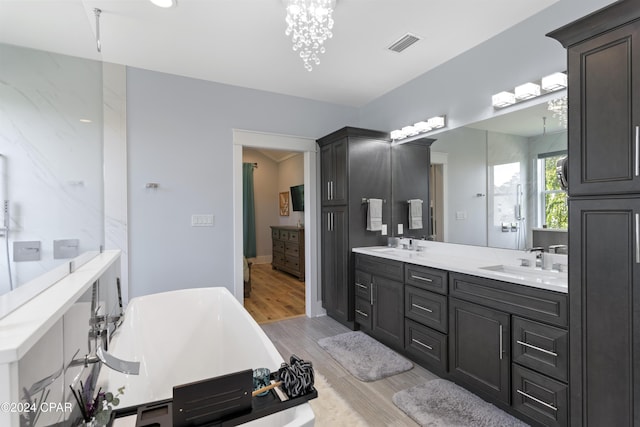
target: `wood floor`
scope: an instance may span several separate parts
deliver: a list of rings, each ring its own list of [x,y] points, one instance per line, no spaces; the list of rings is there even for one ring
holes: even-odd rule
[[[361,382],[350,374],[316,343],[321,338],[349,331],[350,330],[329,317],[307,318],[306,316],[262,325],[261,326],[286,361],[293,354],[313,363],[315,371],[326,377],[328,382],[370,426],[418,426],[415,422],[408,417],[391,402],[392,395],[397,392],[439,377],[417,365],[409,371],[373,382]]]
[[[244,305],[246,309],[258,323],[265,323],[305,315],[305,282],[301,282],[294,276],[272,269],[271,264],[252,264],[251,269],[251,292],[250,297],[244,299]]]

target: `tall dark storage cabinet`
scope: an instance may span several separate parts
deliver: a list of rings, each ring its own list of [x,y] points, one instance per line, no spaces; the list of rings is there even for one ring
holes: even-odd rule
[[[570,408],[572,426],[640,426],[640,2],[636,0],[622,0],[549,34],[568,48],[569,102],[569,280],[570,318]]]
[[[322,296],[323,306],[329,315],[350,328],[354,329],[354,309],[355,299],[353,286],[354,276],[354,259],[351,250],[355,247],[380,245],[383,241],[380,231],[366,231],[367,205],[362,199],[375,198],[391,201],[390,166],[390,142],[386,133],[358,128],[346,127],[318,140],[321,153],[321,214]],[[390,224],[391,217],[390,202],[383,203],[383,223]]]

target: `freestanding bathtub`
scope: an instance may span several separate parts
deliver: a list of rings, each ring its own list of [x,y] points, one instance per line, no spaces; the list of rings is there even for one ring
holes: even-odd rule
[[[264,367],[276,371],[284,360],[260,327],[225,287],[190,289],[153,294],[132,299],[125,310],[124,322],[113,335],[109,348],[111,354],[122,359],[140,362],[140,375],[126,375],[102,366],[98,383],[104,389],[115,393],[118,388],[125,386],[124,394],[120,398],[119,409],[171,398],[174,386],[242,370]],[[308,403],[247,423],[253,426],[313,426],[315,417]]]

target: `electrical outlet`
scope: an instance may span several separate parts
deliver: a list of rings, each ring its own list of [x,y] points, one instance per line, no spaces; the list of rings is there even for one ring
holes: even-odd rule
[[[402,235],[403,233],[403,225],[401,222],[397,227],[397,231],[398,235]]]
[[[387,226],[386,224],[382,224],[381,229],[381,234],[382,236],[386,236],[387,234]]]

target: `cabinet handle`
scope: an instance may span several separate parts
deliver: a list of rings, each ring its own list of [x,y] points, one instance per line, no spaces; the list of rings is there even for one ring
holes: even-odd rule
[[[368,314],[360,310],[356,309],[356,311],[355,309],[356,313],[362,315],[360,316],[368,317]]]
[[[370,303],[373,307],[374,303],[373,286],[373,283],[371,283],[370,286]]]
[[[640,175],[640,126],[636,126],[636,176]]]
[[[329,200],[333,200],[333,181],[330,181],[329,184]]]
[[[499,346],[500,356],[500,360],[503,360],[503,328],[502,324],[499,324]]]
[[[636,260],[635,260],[637,264],[640,264],[640,213],[635,213],[635,232]]]
[[[433,313],[433,310],[427,308],[423,306],[413,303],[412,302],[412,307],[414,307],[418,309],[423,310],[430,313]]]
[[[552,405],[549,404],[526,393],[518,389],[516,391],[523,396],[549,408],[554,411],[557,411],[558,409]]]
[[[429,283],[433,282],[433,280],[428,278],[423,277],[414,275],[412,273],[411,278],[414,279],[427,282]]]
[[[333,211],[331,214],[331,230],[334,231],[335,214]]]
[[[327,213],[327,231],[331,231],[331,212]]]
[[[367,286],[363,284],[359,283],[356,282],[356,286],[361,287],[359,288],[367,289]]]
[[[522,341],[518,340],[517,343],[521,345],[550,355],[558,358],[558,354],[554,352],[538,347]]]
[[[420,341],[416,339],[412,339],[412,342],[424,347],[428,349],[429,350],[433,350],[433,348],[432,347],[428,345],[423,343]]]

